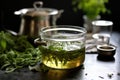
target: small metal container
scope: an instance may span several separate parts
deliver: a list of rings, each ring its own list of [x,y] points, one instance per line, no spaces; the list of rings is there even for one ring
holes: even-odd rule
[[[108,45],[106,44],[104,45],[97,45],[98,58],[104,60],[109,60],[113,59],[114,56],[116,52],[116,46],[112,45]]]

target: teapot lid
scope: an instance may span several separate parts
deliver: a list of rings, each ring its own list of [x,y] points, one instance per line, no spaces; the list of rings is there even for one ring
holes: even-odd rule
[[[33,3],[33,7],[35,8],[25,8],[18,11],[14,11],[16,12],[14,14],[18,15],[22,14],[23,15],[35,16],[39,15],[37,16],[42,15],[46,16],[49,15],[54,15],[58,14],[58,10],[51,8],[42,8],[43,4],[43,2],[39,1],[37,1]]]

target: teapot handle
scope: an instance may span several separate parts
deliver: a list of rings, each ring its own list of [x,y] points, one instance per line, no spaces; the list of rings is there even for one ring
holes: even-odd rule
[[[41,1],[37,1],[33,3],[33,7],[37,10],[43,6],[43,2]]]
[[[47,46],[46,42],[42,41],[41,40],[40,38],[37,38],[34,40],[34,44],[39,45]]]

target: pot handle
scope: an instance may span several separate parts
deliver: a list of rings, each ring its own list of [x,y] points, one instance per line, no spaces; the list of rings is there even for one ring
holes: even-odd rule
[[[37,38],[34,40],[34,44],[39,45],[47,46],[46,42],[42,41],[41,40],[40,38]]]
[[[43,6],[43,2],[41,1],[37,1],[33,3],[33,7],[37,10]]]

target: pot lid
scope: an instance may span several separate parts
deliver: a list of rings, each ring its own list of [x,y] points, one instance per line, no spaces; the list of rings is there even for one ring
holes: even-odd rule
[[[18,11],[15,11],[14,14],[17,15],[22,15],[20,14],[25,15],[34,16],[41,15],[45,15],[43,16],[48,15],[54,15],[58,14],[58,10],[51,8],[42,8],[43,4],[43,2],[39,1],[35,2],[34,1],[33,6],[35,8],[25,8]]]

